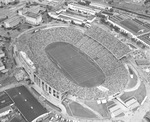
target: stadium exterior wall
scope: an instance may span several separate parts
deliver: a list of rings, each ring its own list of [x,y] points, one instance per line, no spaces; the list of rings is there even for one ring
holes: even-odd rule
[[[13,48],[13,56],[15,60],[18,67],[20,67],[24,68],[24,69],[27,73],[28,74],[31,81],[32,87],[42,96],[51,103],[55,105],[56,106],[60,107],[61,110],[61,108],[64,109],[61,103],[63,99],[62,100],[62,96],[61,92],[58,91],[52,87],[39,77],[35,72],[36,72],[35,69],[34,69],[24,60],[23,59],[23,58],[20,52],[22,51],[18,51],[16,45],[14,45]]]

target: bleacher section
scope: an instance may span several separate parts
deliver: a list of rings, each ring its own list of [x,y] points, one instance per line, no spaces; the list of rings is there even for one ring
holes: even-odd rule
[[[96,26],[93,26],[89,28],[85,33],[87,36],[93,39],[99,43],[112,53],[117,59],[121,59],[123,56],[127,54],[131,51],[128,46],[127,46],[121,42],[116,38],[111,35],[110,35],[106,32],[100,28]]]

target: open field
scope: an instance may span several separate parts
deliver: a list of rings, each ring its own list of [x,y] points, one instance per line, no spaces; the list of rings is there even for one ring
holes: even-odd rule
[[[146,95],[146,89],[144,84],[142,82],[140,86],[137,90],[130,92],[124,92],[124,94],[120,96],[121,100],[124,101],[125,101],[131,97],[135,97],[140,104],[141,104],[141,103]]]

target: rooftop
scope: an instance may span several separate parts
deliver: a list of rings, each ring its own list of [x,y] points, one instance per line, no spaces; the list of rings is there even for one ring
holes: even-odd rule
[[[0,114],[11,109],[11,107],[9,106],[7,106],[1,109],[0,110]]]
[[[97,0],[91,0],[93,1],[89,4],[92,6],[107,7],[109,7],[111,6],[103,2],[101,2]]]
[[[20,20],[19,21],[22,19],[18,16],[15,16],[6,20],[5,21],[5,22],[10,23]]]
[[[86,20],[86,18],[82,16],[77,15],[68,13],[69,12],[64,12],[60,14],[59,17],[67,17],[72,19],[76,19],[77,20],[82,21]]]
[[[85,6],[79,4],[73,3],[69,3],[71,4],[67,4],[78,8],[79,8],[83,10],[94,12],[98,10],[91,7]],[[99,11],[100,11],[100,10],[99,9]]]
[[[130,32],[137,36],[141,34],[143,34],[149,32],[149,29],[145,27],[141,24],[140,24],[133,19],[125,19],[119,16],[113,16],[109,18],[110,20],[119,25]]]
[[[36,5],[38,6],[30,6],[32,7],[28,8],[28,12],[31,12],[37,14],[40,12],[38,11],[44,11],[45,9],[41,7],[39,6],[41,5]]]
[[[1,109],[10,105],[14,103],[13,102],[10,98],[5,92],[1,92],[0,95],[0,109]]]
[[[9,89],[6,91],[13,100],[15,103],[15,105],[24,116],[28,122],[31,122],[36,118],[43,114],[47,113],[47,111],[33,96],[27,89],[25,86],[21,86],[17,87],[14,88],[10,89]],[[27,99],[27,102],[24,100]],[[19,94],[20,93],[22,94]]]
[[[137,37],[147,44],[150,45],[150,32],[148,33]]]
[[[26,14],[25,15],[29,17],[36,18],[40,16],[41,15],[30,12],[26,12]]]

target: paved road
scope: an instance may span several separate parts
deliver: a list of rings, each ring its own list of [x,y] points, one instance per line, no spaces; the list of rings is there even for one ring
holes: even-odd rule
[[[17,87],[7,90],[6,91],[15,103],[15,104],[20,111],[28,122],[31,122],[36,118],[41,115],[48,112],[47,111],[32,95],[25,87],[26,86],[20,86],[18,87]]]

